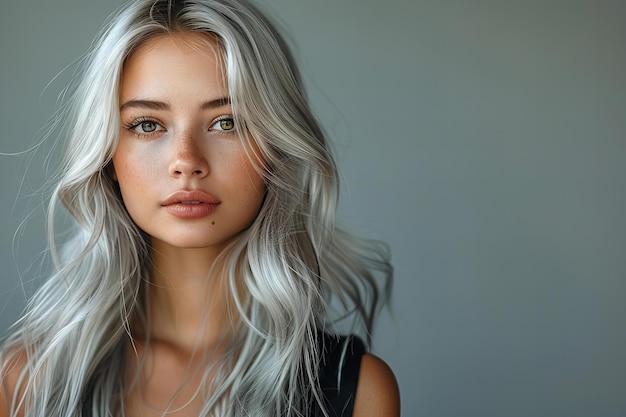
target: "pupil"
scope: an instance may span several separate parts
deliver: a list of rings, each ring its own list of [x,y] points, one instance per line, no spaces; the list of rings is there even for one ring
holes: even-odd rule
[[[144,122],[142,125],[144,132],[153,132],[156,128],[156,126],[154,122]]]

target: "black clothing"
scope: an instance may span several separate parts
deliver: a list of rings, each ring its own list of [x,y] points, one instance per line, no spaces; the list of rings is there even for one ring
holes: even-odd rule
[[[354,401],[359,375],[361,360],[366,351],[363,342],[355,336],[339,337],[325,334],[321,340],[322,345],[320,349],[323,355],[320,365],[319,379],[326,408],[331,417],[348,417],[352,416]],[[313,416],[323,416],[316,402]]]

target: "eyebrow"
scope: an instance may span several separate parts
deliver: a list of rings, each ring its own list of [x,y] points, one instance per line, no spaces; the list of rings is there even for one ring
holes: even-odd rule
[[[135,100],[130,100],[124,103],[120,106],[120,111],[130,108],[141,108],[155,110],[169,110],[171,106],[167,102],[139,99],[133,99]],[[231,104],[231,101],[229,97],[221,97],[216,99],[204,102],[200,105],[200,109],[205,110],[209,109],[213,109],[225,106]]]

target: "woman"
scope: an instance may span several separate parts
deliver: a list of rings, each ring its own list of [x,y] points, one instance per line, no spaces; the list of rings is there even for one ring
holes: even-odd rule
[[[322,133],[308,107],[295,67],[281,38],[257,9],[242,0],[166,1],[142,0],[129,3],[111,20],[89,54],[69,106],[69,137],[61,178],[50,207],[50,219],[54,219],[59,200],[76,221],[73,237],[59,248],[51,244],[57,270],[34,297],[3,348],[0,416],[388,416],[399,415],[398,389],[393,374],[382,360],[366,352],[359,338],[336,336],[335,322],[351,312],[369,334],[379,298],[387,299],[392,274],[386,253],[375,244],[353,237],[334,226],[338,174]],[[382,289],[374,275],[382,273]]]

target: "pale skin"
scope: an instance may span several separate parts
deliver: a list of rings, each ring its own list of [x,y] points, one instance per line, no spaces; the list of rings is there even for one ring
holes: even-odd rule
[[[220,72],[220,60],[216,58],[214,41],[193,34],[173,34],[154,37],[135,50],[124,66],[119,94],[121,127],[118,147],[113,158],[113,177],[118,182],[126,208],[133,219],[151,238],[154,256],[149,314],[152,322],[149,349],[144,353],[142,341],[145,336],[137,332],[136,349],[130,356],[136,359],[145,353],[147,358],[141,371],[143,383],[131,391],[124,403],[129,416],[156,417],[169,407],[168,416],[197,416],[202,406],[202,397],[194,394],[200,382],[201,372],[189,371],[202,366],[197,349],[212,351],[233,328],[225,297],[212,297],[208,308],[206,294],[225,294],[224,290],[204,279],[220,251],[253,221],[262,203],[265,190],[263,178],[255,169],[241,142],[232,131],[232,113],[228,99],[227,85]],[[359,417],[399,416],[399,390],[393,373],[382,360],[367,353],[362,360],[353,416]],[[164,208],[172,193],[199,190],[210,196],[210,202],[194,202],[207,205],[207,216],[192,212],[199,207]],[[17,363],[14,371],[7,376],[6,385],[10,396],[17,371],[21,366]],[[0,417],[8,416],[6,394],[0,395]],[[172,215],[178,208],[191,210],[191,218]]]

